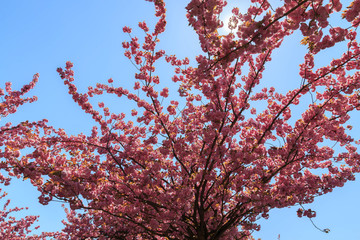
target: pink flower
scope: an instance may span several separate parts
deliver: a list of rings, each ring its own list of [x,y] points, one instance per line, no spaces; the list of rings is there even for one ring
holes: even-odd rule
[[[149,29],[146,24],[145,22],[139,22],[138,26],[143,30],[146,32],[150,31],[149,30]]]
[[[169,91],[167,87],[166,88],[162,88],[164,89],[160,92],[160,96],[165,97],[165,98],[169,96]]]
[[[139,113],[134,109],[131,110],[131,115],[134,116],[135,116]]]
[[[170,104],[167,108],[167,112],[168,111],[170,115],[175,115],[176,113],[175,106],[171,105]]]
[[[123,32],[126,33],[131,33],[132,30],[130,30],[132,29],[126,26],[124,27],[123,28]]]

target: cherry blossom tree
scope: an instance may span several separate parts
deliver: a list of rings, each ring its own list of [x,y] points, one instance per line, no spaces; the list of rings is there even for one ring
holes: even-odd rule
[[[63,129],[56,129],[44,123],[17,126],[15,139],[5,138],[7,152],[0,156],[8,160],[1,166],[11,174],[29,178],[41,193],[40,202],[46,204],[55,199],[69,203],[62,239],[253,239],[250,233],[261,228],[256,222],[259,218],[268,218],[271,209],[311,203],[315,197],[331,192],[335,187],[342,187],[345,182],[354,180],[359,170],[360,156],[357,151],[357,141],[350,135],[352,127],[347,124],[351,113],[360,109],[360,46],[356,40],[360,17],[360,0],[355,0],[345,6],[338,0],[283,0],[280,6],[271,4],[268,0],[253,0],[246,12],[234,7],[228,28],[232,31],[222,36],[218,30],[224,26],[220,15],[226,5],[225,0],[191,0],[186,8],[188,22],[197,34],[203,52],[194,59],[180,59],[158,47],[161,37],[166,27],[166,9],[164,0],[147,0],[153,3],[158,20],[152,30],[142,21],[138,25],[145,35],[142,41],[133,35],[130,26],[122,29],[129,35],[129,40],[124,42],[125,55],[137,69],[133,89],[124,89],[114,80],[91,87],[84,94],[78,91],[74,79],[73,64],[67,61],[65,69],[57,69],[73,99],[96,123],[91,134],[68,135]],[[264,87],[263,75],[273,53],[282,46],[283,40],[295,33],[302,33],[303,39],[299,45],[308,48],[295,79],[299,79],[299,87],[284,93],[272,87]],[[116,95],[120,104],[128,101],[136,104],[137,108],[128,113],[114,112],[101,101],[97,107],[90,99],[105,94]],[[316,55],[341,44],[347,44],[347,49],[327,65],[315,68]],[[178,87],[176,97],[159,76],[155,68],[164,60],[169,64],[174,72],[172,80]],[[313,99],[298,118],[292,112],[293,108],[309,98]],[[299,208],[297,215],[311,218],[315,216],[314,210]],[[342,11],[342,21],[331,22],[331,16]],[[31,152],[21,156],[17,150],[32,146]],[[342,147],[336,152],[331,146],[336,142]],[[253,107],[263,105],[264,111]]]

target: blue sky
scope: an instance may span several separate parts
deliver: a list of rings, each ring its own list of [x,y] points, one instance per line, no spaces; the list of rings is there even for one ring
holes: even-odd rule
[[[104,1],[86,0],[69,1],[26,0],[0,1],[0,65],[0,88],[7,81],[13,82],[14,89],[18,89],[32,79],[33,74],[40,73],[39,84],[28,94],[38,96],[39,101],[22,106],[16,114],[1,120],[2,126],[7,120],[15,123],[26,120],[36,121],[45,118],[56,128],[63,128],[74,135],[81,132],[88,133],[93,125],[91,117],[85,114],[81,110],[72,100],[56,71],[56,67],[63,67],[68,60],[74,62],[76,84],[81,91],[85,91],[88,86],[94,86],[97,82],[105,83],[109,77],[125,86],[132,87],[134,68],[124,56],[121,42],[128,39],[127,35],[122,33],[122,26],[127,25],[135,29],[139,21],[147,20],[150,26],[154,21],[152,4],[141,0],[108,0]],[[332,232],[325,234],[315,229],[307,218],[299,219],[296,215],[296,208],[271,210],[270,219],[262,222],[262,230],[253,236],[267,240],[274,240],[280,234],[282,240],[319,240],[360,239],[360,231],[358,227],[358,217],[360,213],[358,205],[360,182],[349,182],[342,188],[336,189],[333,193],[317,198],[314,203],[305,207],[318,211],[314,222],[321,228],[329,228]],[[175,54],[182,58],[186,56],[193,60],[195,55],[200,52],[196,35],[188,26],[185,16],[186,1],[167,1],[168,24],[166,32],[161,36],[160,46],[170,54]],[[265,85],[286,89],[299,86],[298,68],[306,48],[299,46],[300,36],[296,35],[285,41],[283,47],[274,53],[272,62],[267,65],[263,80]],[[31,208],[25,213],[41,216],[39,223],[43,232],[61,229],[61,220],[64,216],[60,203],[53,203],[47,206],[43,206],[37,203],[38,193],[26,182],[19,180],[4,189],[9,193],[13,206],[27,206]],[[334,57],[339,56],[341,49],[333,49],[322,54],[317,58],[319,66],[330,61]],[[120,111],[128,111],[132,107],[115,98],[106,98],[107,102],[111,100],[113,109]],[[171,85],[169,68],[165,65],[158,68],[162,83]],[[354,126],[353,136],[359,135],[359,127]],[[359,113],[352,118],[359,119]]]

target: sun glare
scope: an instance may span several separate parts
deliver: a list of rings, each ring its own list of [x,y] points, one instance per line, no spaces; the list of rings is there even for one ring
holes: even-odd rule
[[[248,0],[242,0],[240,4],[238,1],[230,0],[228,2],[228,5],[225,7],[224,8],[220,18],[223,21],[223,25],[224,24],[222,28],[218,29],[220,34],[224,35],[228,34],[232,31],[235,31],[230,28],[229,29],[229,24],[231,21],[233,15],[232,13],[232,9],[235,7],[239,8],[239,11],[242,12],[246,11],[249,6],[250,6],[251,2]],[[236,25],[234,21],[232,21],[232,24],[235,29],[235,25]]]
[[[224,23],[223,27],[219,29],[219,33],[222,34],[228,34],[232,31],[231,30],[229,27],[229,23],[232,16],[232,13],[230,12],[228,13],[226,13],[222,19],[223,23]]]

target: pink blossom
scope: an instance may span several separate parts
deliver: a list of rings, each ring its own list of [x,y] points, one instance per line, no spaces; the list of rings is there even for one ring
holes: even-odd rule
[[[125,26],[124,28],[123,26],[123,32],[126,33],[131,33],[132,29],[131,31],[131,28]]]

